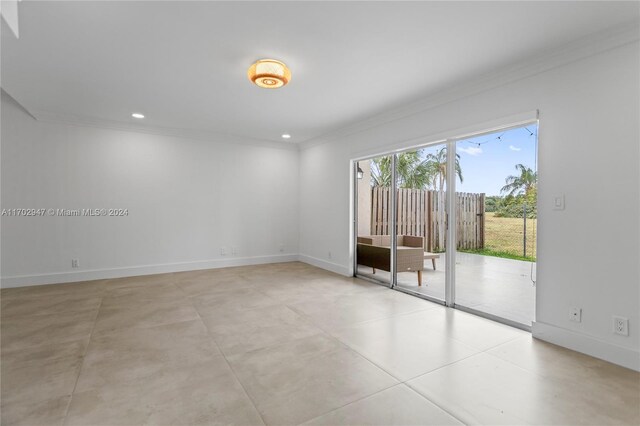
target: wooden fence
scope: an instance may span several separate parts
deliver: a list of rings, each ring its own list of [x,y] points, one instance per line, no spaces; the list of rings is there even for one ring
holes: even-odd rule
[[[408,189],[398,189],[397,200],[397,235],[412,235],[425,237],[425,251],[444,251],[446,246],[446,193],[430,190]],[[463,193],[456,193],[457,249],[477,249],[484,248],[485,212],[485,194]],[[390,189],[386,187],[373,187],[372,191],[371,216],[371,235],[388,235],[390,222]]]

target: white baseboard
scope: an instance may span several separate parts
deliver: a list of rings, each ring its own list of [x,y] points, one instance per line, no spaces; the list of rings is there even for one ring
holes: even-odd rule
[[[297,257],[299,261],[342,275],[349,276],[350,274],[349,268],[343,266],[335,263],[330,262],[310,256],[301,254]]]
[[[534,322],[532,326],[532,333],[533,337],[613,363],[636,371],[640,371],[640,352],[635,350],[608,343],[591,336],[565,329],[542,322]]]
[[[78,271],[31,275],[5,277],[1,278],[1,288],[7,288],[24,287],[28,286],[96,280],[166,273],[240,266],[298,261],[298,254],[282,254],[250,257],[234,258],[199,261],[151,265],[93,270]]]

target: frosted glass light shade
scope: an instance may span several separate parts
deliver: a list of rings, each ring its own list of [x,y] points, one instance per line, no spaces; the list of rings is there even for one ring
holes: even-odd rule
[[[271,59],[261,59],[251,65],[248,71],[248,79],[260,87],[272,89],[281,87],[287,84],[291,78],[291,73],[284,63]]]

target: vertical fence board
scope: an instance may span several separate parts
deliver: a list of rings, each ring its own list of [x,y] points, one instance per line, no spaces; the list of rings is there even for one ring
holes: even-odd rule
[[[446,191],[440,191],[398,188],[397,201],[397,229],[399,235],[410,235],[421,236],[425,238],[425,251],[444,251],[447,243],[446,238]],[[456,249],[479,249],[484,248],[485,238],[485,194],[465,193],[456,193],[456,202],[455,206],[457,219]],[[390,227],[390,190],[386,187],[373,187],[372,192],[371,203],[371,230],[374,235],[388,235]]]

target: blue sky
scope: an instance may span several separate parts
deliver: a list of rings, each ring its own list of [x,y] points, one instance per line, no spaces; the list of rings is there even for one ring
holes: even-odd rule
[[[536,150],[537,128],[535,124],[524,128],[519,128],[473,138],[458,142],[457,151],[460,157],[463,179],[463,183],[456,182],[458,192],[485,193],[489,195],[500,195],[500,188],[505,185],[505,177],[516,174],[515,165],[520,163],[535,170],[536,166]],[[441,146],[423,149],[423,153],[436,152]]]

